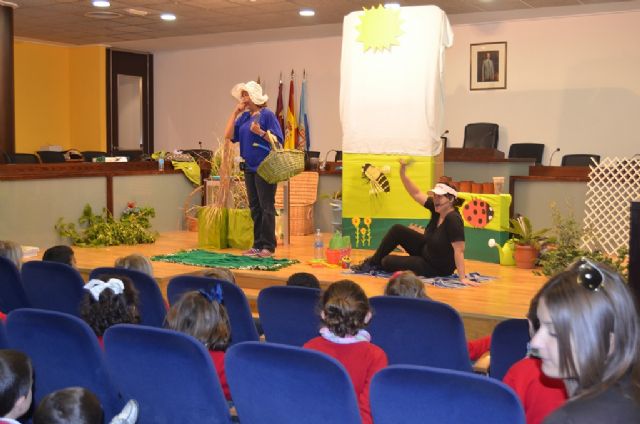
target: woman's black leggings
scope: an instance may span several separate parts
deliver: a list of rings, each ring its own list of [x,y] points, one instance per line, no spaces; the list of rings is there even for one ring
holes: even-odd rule
[[[378,248],[371,259],[372,263],[381,267],[384,271],[391,272],[408,270],[413,272],[417,275],[429,277],[442,276],[442,272],[437,271],[425,258],[425,244],[424,235],[405,226],[398,224],[394,224],[384,237]],[[390,254],[397,246],[401,246],[410,256],[392,255]]]

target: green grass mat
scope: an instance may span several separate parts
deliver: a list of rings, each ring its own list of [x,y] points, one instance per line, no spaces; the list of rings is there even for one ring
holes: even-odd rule
[[[222,253],[217,253],[199,249],[186,250],[171,254],[153,256],[150,260],[177,263],[206,267],[218,267],[232,269],[256,270],[275,271],[299,262],[299,260],[251,257]]]

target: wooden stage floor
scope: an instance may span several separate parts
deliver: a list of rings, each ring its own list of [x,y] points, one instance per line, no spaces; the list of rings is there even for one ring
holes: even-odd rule
[[[476,272],[496,278],[477,287],[449,289],[426,286],[427,294],[434,299],[450,305],[460,312],[464,319],[468,337],[476,337],[488,334],[498,322],[506,318],[525,318],[530,300],[545,281],[545,277],[533,275],[532,271],[475,261],[466,260],[467,272]],[[239,286],[243,288],[253,308],[259,289],[273,285],[284,284],[289,275],[296,272],[309,272],[315,274],[324,286],[340,279],[349,278],[360,284],[369,296],[381,295],[387,280],[381,278],[347,273],[338,268],[314,268],[308,263],[313,257],[313,235],[291,237],[291,244],[277,247],[276,257],[296,258],[300,263],[275,271],[261,271],[233,270]],[[133,253],[138,253],[148,256],[173,253],[183,249],[197,249],[197,232],[169,232],[160,234],[155,244],[98,248],[88,248],[74,247],[78,267],[85,276],[95,267],[104,266],[112,266],[116,258]],[[170,278],[177,275],[199,273],[205,268],[162,262],[153,262],[154,274],[166,297],[166,286]],[[370,255],[370,250],[353,250],[352,259],[355,263]],[[237,250],[228,249],[224,253],[241,253]],[[325,233],[325,247],[331,235]]]

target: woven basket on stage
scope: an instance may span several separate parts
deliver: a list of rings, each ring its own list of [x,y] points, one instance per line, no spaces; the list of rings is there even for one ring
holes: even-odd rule
[[[314,222],[314,205],[317,199],[318,184],[319,176],[317,172],[303,172],[298,175],[291,178],[289,182],[289,227],[290,235],[304,235],[311,234],[315,231]],[[284,205],[284,191],[282,185],[278,185],[275,197],[275,203],[276,209],[283,209]]]
[[[271,151],[259,166],[257,172],[263,179],[269,183],[274,184],[288,179],[300,173],[304,170],[304,152],[296,149],[283,149],[275,136],[269,131],[267,131],[268,138],[271,145]]]

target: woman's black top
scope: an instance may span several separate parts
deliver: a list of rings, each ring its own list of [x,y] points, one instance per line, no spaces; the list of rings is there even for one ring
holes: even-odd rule
[[[432,215],[431,219],[425,230],[425,244],[423,247],[422,256],[436,269],[442,271],[442,275],[448,275],[452,274],[456,267],[454,257],[454,252],[451,243],[461,241],[465,241],[464,228],[464,224],[461,215],[456,209],[445,216],[442,224],[437,226],[440,216],[435,210],[433,199],[429,197],[424,204],[424,207],[428,209]]]

